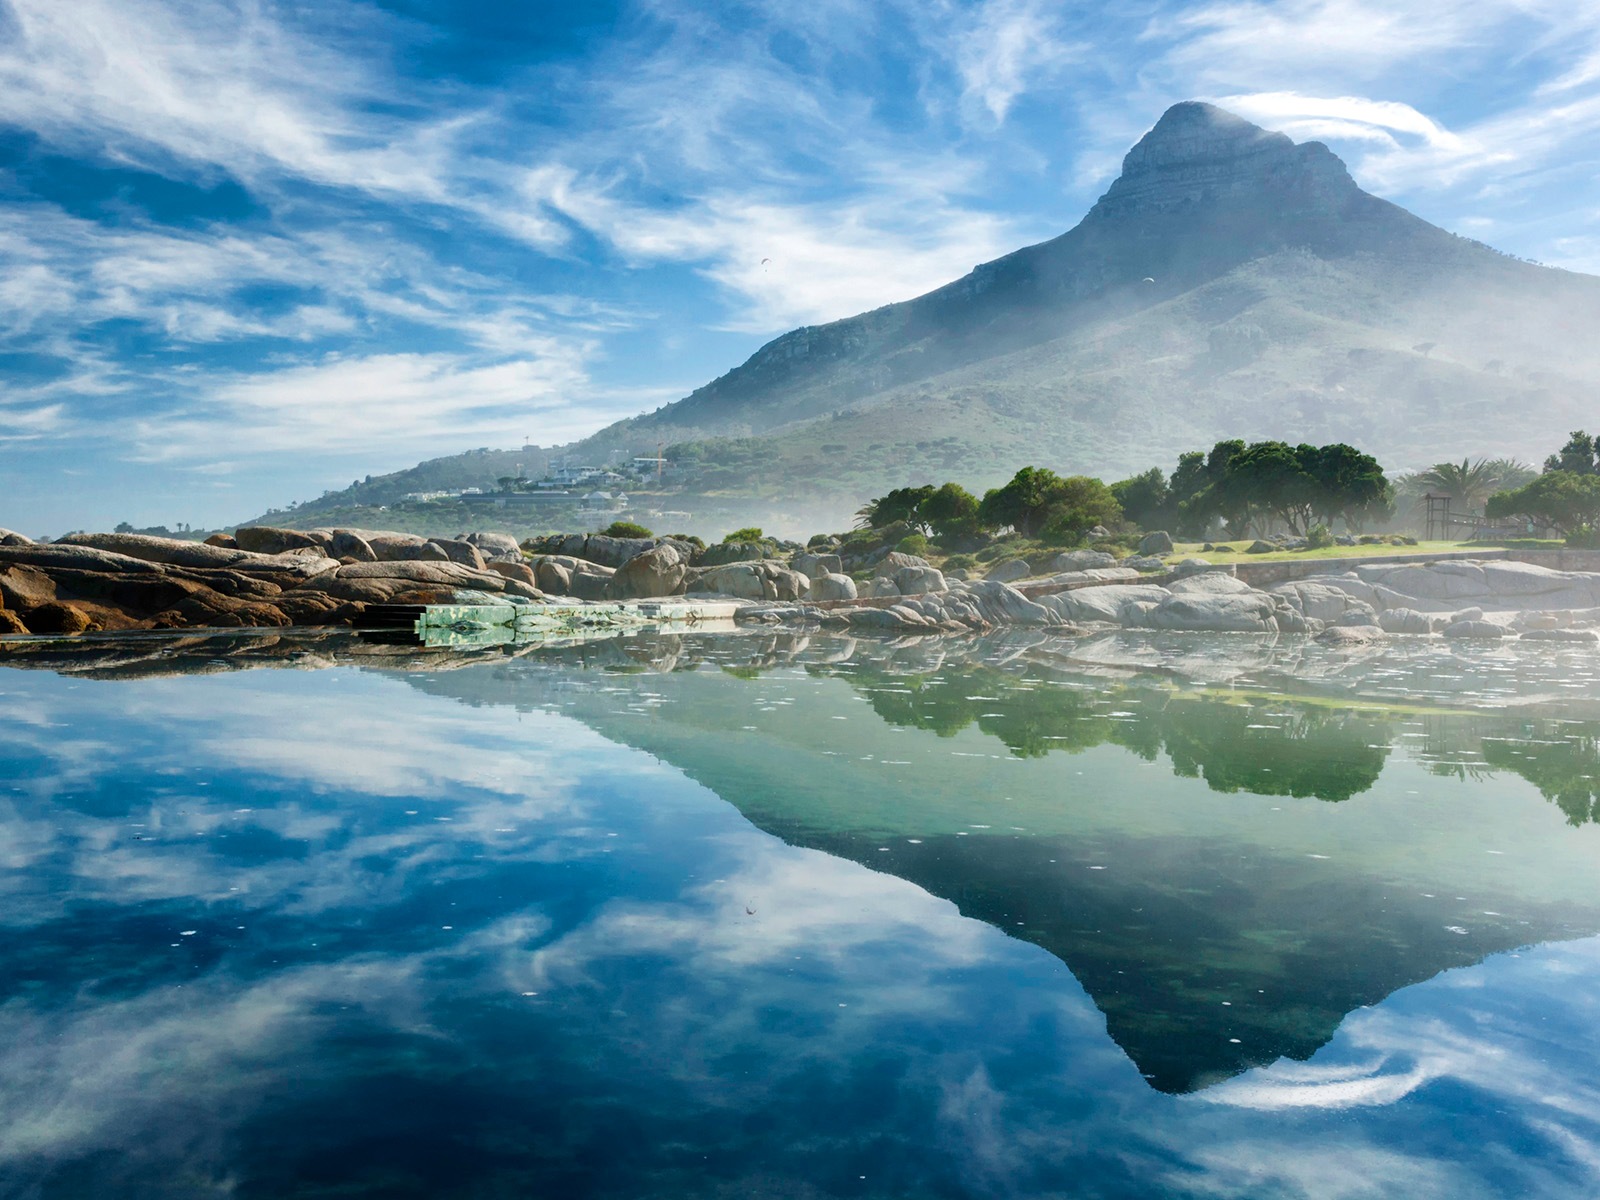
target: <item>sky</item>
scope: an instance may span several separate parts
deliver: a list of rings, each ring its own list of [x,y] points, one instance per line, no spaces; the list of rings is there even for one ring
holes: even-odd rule
[[[0,0],[0,526],[36,535],[131,523],[219,525],[432,457],[482,446],[558,445],[686,395],[782,332],[918,295],[998,255],[1070,229],[1117,174],[1122,155],[1172,102],[1205,98],[1296,139],[1327,141],[1365,187],[1450,230],[1547,264],[1600,273],[1600,7],[1591,0],[1233,0],[1086,5],[1027,0],[657,0],[503,4],[399,0]]]

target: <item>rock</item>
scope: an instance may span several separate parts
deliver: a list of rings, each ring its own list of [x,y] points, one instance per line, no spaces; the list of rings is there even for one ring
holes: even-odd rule
[[[444,547],[430,539],[420,544],[414,544],[403,549],[396,557],[394,561],[438,562],[453,562],[451,555]]]
[[[792,568],[814,579],[822,575],[843,573],[842,559],[838,554],[828,553],[804,552],[794,556],[791,562]]]
[[[992,568],[985,576],[985,580],[1005,584],[1031,576],[1033,571],[1029,563],[1021,559],[1013,559],[999,564]]]
[[[0,564],[0,608],[20,612],[24,612],[57,599],[57,583],[54,576],[42,568],[25,564]]]
[[[866,598],[880,598],[895,597],[900,595],[899,589],[892,578],[882,577],[876,577],[869,581],[865,594]]]
[[[873,578],[893,578],[899,570],[905,567],[927,567],[931,565],[922,557],[897,551],[890,551],[880,557],[874,569]]]
[[[617,600],[675,595],[682,591],[688,571],[688,565],[680,551],[673,544],[661,544],[629,558],[616,572],[607,587],[607,596]]]
[[[335,530],[330,539],[330,555],[341,560],[348,558],[363,562],[377,561],[378,557],[373,547],[361,535],[349,530]]]
[[[1454,639],[1502,639],[1510,632],[1502,625],[1482,620],[1458,620],[1444,627],[1442,633],[1444,637]]]
[[[740,562],[761,561],[766,559],[769,549],[766,544],[755,542],[744,542],[732,543],[724,542],[707,547],[701,557],[701,563],[706,566],[716,566]]]
[[[1207,559],[1200,557],[1188,557],[1181,560],[1170,569],[1180,578],[1197,573],[1211,571],[1233,575],[1235,570],[1230,566],[1226,567],[1216,567]]]
[[[572,573],[570,569],[559,564],[549,557],[537,559],[534,569],[536,586],[544,592],[555,595],[568,595],[571,591]]]
[[[1052,573],[1062,573],[1116,567],[1118,562],[1113,555],[1100,551],[1080,549],[1059,554],[1047,564],[1046,570]]]
[[[801,599],[809,588],[810,579],[777,562],[761,561],[725,564],[705,570],[692,585],[693,591],[720,594],[755,600],[795,601]]]
[[[1089,530],[1085,536],[1087,540],[1092,541],[1102,540],[1111,536],[1111,532],[1105,527],[1100,525],[1096,525]]]
[[[1352,627],[1372,625],[1382,626],[1375,613],[1368,607],[1363,605],[1358,608],[1353,608],[1348,611],[1329,624],[1335,627]]]
[[[1350,627],[1338,626],[1327,628],[1317,635],[1315,641],[1333,647],[1351,647],[1367,645],[1379,639],[1382,635],[1382,631],[1375,624]]]
[[[68,535],[52,545],[59,547],[76,546],[96,549],[151,563],[192,567],[229,567],[274,556],[238,549],[231,549],[185,540],[137,534],[76,533]]]
[[[1256,539],[1245,549],[1245,553],[1254,554],[1278,552],[1282,547],[1266,540]]]
[[[1426,613],[1411,608],[1400,607],[1387,609],[1377,615],[1377,623],[1386,633],[1413,635],[1427,635],[1438,632],[1451,623],[1450,618],[1439,614]]]
[[[487,564],[488,569],[508,579],[518,580],[533,588],[539,587],[534,570],[525,562],[520,560],[520,555],[518,561],[512,562],[498,559],[492,560]]]
[[[220,532],[205,538],[203,544],[224,549],[239,549],[237,541],[232,535]]]
[[[965,568],[954,568],[945,572],[946,581],[965,581],[971,578],[970,572]]]
[[[0,636],[12,634],[26,634],[30,632],[19,614],[5,608],[0,608]]]
[[[236,530],[234,538],[239,549],[262,554],[277,555],[296,549],[307,549],[326,550],[330,539],[305,531],[263,526],[246,526]]]
[[[903,566],[894,573],[893,580],[899,592],[907,596],[947,590],[947,584],[942,572],[931,566]]]
[[[1281,597],[1305,617],[1324,622],[1336,621],[1356,605],[1370,613],[1372,606],[1352,596],[1337,585],[1307,580],[1280,584],[1270,589],[1271,594]]]
[[[0,546],[23,546],[36,544],[33,540],[20,533],[0,527]]]
[[[1134,556],[1123,560],[1121,566],[1144,573],[1165,572],[1167,568],[1165,562],[1161,558],[1153,556]]]
[[[1285,605],[1277,608],[1274,617],[1280,632],[1288,634],[1304,634],[1317,632],[1321,627],[1321,623],[1310,620],[1296,610]]]
[[[483,557],[475,545],[463,540],[434,538],[428,544],[437,546],[442,550],[450,561],[477,571],[486,570],[486,565]]]
[[[1139,554],[1148,556],[1169,554],[1173,552],[1174,547],[1172,539],[1169,533],[1165,531],[1152,531],[1142,538],[1139,545]]]
[[[390,532],[360,533],[374,553],[376,561],[405,561],[414,557],[414,550],[425,543],[426,539],[416,535]]]
[[[1232,574],[1221,571],[1206,571],[1175,580],[1167,586],[1173,595],[1239,595],[1255,593],[1255,589]]]
[[[27,611],[26,620],[28,631],[36,634],[76,634],[101,628],[88,615],[70,603],[51,601]]]
[[[1600,635],[1591,629],[1561,628],[1526,629],[1521,635],[1521,640],[1530,641],[1548,641],[1592,643],[1600,642]],[[0,613],[0,618],[5,614]]]
[[[1051,609],[1065,619],[1078,622],[1095,621],[1126,623],[1125,615],[1129,602],[1140,602],[1157,605],[1169,598],[1170,593],[1164,588],[1153,585],[1111,585],[1075,589],[1039,597],[1038,603]]]
[[[1064,623],[1061,617],[1052,609],[1030,600],[1004,582],[993,580],[984,580],[961,585],[961,590],[949,596],[952,604],[963,602],[969,604],[978,618],[988,625],[1059,625]]]
[[[857,587],[853,579],[841,573],[827,573],[812,577],[806,598],[815,602],[850,601],[857,599]]]
[[[474,532],[466,535],[461,539],[476,547],[487,562],[501,561],[521,563],[523,558],[519,544],[515,538],[509,534],[488,532]]]
[[[1172,595],[1147,614],[1148,625],[1157,629],[1228,632],[1276,632],[1275,607],[1267,594],[1252,591],[1245,594],[1222,594]]]

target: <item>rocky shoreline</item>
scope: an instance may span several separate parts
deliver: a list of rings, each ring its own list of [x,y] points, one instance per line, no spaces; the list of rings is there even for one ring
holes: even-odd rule
[[[134,534],[75,534],[43,544],[0,529],[0,634],[62,634],[123,630],[357,625],[383,606],[612,605],[674,597],[736,600],[736,620],[753,623],[902,632],[959,632],[1021,626],[1067,633],[1107,629],[1314,635],[1324,642],[1346,645],[1398,634],[1591,642],[1600,640],[1600,573],[1558,570],[1514,561],[1370,562],[1265,588],[1253,587],[1230,568],[1190,558],[1152,575],[1094,549],[1061,553],[1038,575],[1024,564],[1005,563],[981,580],[944,572],[920,557],[888,550],[848,564],[837,552],[791,549],[787,558],[759,557],[773,547],[703,546],[685,540],[574,535],[520,544],[506,534],[475,533],[452,539],[360,530],[291,530],[249,526],[208,544]]]

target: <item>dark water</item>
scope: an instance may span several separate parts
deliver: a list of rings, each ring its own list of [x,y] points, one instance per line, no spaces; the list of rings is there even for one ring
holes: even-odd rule
[[[1300,643],[1185,637],[1073,644],[1029,637],[903,642],[708,635],[542,648],[416,651],[341,640],[209,639],[3,646],[0,676],[0,1195],[21,1197],[1028,1196],[1591,1197],[1600,1191],[1600,700],[1593,650],[1418,648],[1342,656]]]

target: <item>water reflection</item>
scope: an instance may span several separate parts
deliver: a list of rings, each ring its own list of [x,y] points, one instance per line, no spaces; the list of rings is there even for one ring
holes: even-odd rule
[[[1225,650],[1190,639],[1163,662],[1113,672],[1061,644],[1001,638],[918,644],[795,638],[641,638],[576,646],[410,656],[391,646],[291,638],[98,647],[42,673],[0,672],[0,1190],[21,1195],[1229,1195],[1584,1196],[1595,1190],[1600,949],[1591,773],[1595,734],[1581,705],[1547,703],[1539,663],[1519,682],[1500,656],[1443,663],[1432,696],[1488,685],[1538,700],[1512,712],[1367,698],[1349,663],[1328,659],[1327,687],[1273,691],[1259,658],[1230,669]],[[354,664],[364,669],[249,672],[239,666]]]

